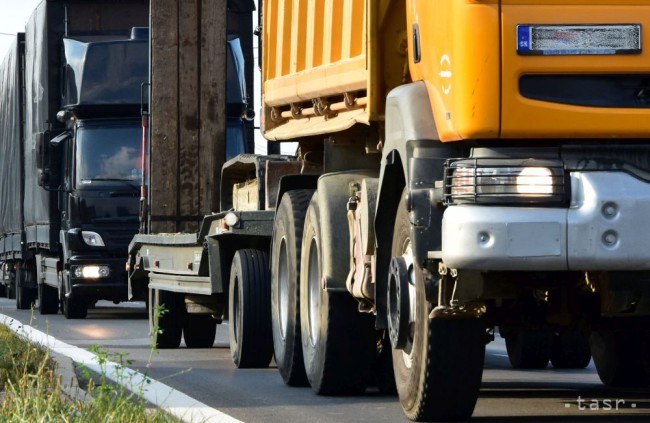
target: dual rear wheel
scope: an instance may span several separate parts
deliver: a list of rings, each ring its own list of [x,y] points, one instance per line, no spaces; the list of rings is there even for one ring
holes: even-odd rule
[[[210,348],[214,344],[217,321],[208,314],[188,314],[186,308],[184,294],[169,291],[150,289],[149,296],[148,309],[152,344],[155,348],[166,349],[178,348],[183,337],[188,348]]]
[[[394,369],[394,377],[376,378],[391,381],[380,386],[396,386],[405,413],[411,420],[452,420],[470,418],[478,396],[482,373],[486,338],[484,321],[475,318],[444,320],[436,320],[429,317],[432,306],[425,296],[424,273],[413,261],[411,242],[411,227],[404,201],[400,205],[395,224],[392,257],[405,257],[411,265],[410,270],[412,289],[408,290],[409,313],[405,347],[393,351],[390,366],[390,353],[386,361],[387,336],[374,328],[374,315],[359,313],[357,301],[348,293],[324,289],[322,274],[323,259],[321,217],[316,193],[306,207],[307,192],[289,192],[284,195],[278,209],[272,254],[272,302],[274,346],[279,369],[286,383],[295,385],[304,365],[306,379],[317,394],[326,395],[357,394],[364,391],[374,373]],[[303,353],[303,367],[296,359]],[[296,341],[300,341],[302,348],[297,348]]]

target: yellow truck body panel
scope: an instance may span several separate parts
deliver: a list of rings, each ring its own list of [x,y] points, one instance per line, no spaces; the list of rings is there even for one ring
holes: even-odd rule
[[[425,81],[439,139],[445,142],[472,139],[591,138],[645,138],[650,131],[650,108],[639,105],[586,105],[530,97],[521,93],[522,78],[529,75],[568,76],[650,74],[650,50],[644,48],[633,54],[522,55],[517,50],[517,26],[522,25],[603,25],[626,24],[641,25],[642,47],[649,46],[650,0],[371,0],[267,0],[264,5],[263,90],[263,130],[267,139],[290,140],[342,131],[358,123],[366,124],[383,120],[386,96],[391,89],[403,83]],[[417,49],[421,53],[418,61],[414,56]],[[604,94],[593,91],[594,97]]]
[[[263,130],[268,139],[283,140],[340,131],[359,123],[382,119],[386,90],[400,82],[394,82],[387,86],[385,79],[401,80],[406,65],[404,19],[393,21],[395,8],[398,15],[405,16],[404,3],[384,0],[375,1],[361,0],[267,0],[264,4],[263,70]],[[384,46],[385,37],[379,35],[382,25],[393,37],[395,49],[384,56],[392,57],[394,52],[402,57],[385,65],[380,63],[377,51]],[[330,110],[318,111],[318,104],[312,107],[319,99],[334,107]]]

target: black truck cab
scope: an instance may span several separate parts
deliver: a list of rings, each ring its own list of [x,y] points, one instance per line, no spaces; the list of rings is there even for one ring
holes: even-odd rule
[[[70,131],[66,131],[49,143],[55,144],[61,159],[58,203],[61,219],[60,240],[64,262],[63,282],[65,291],[69,297],[98,298],[119,301],[126,299],[127,287],[124,260],[125,247],[138,229],[139,200],[140,196],[139,187],[142,173],[140,153],[141,135],[140,119],[130,118],[114,119],[89,119],[76,121]]]

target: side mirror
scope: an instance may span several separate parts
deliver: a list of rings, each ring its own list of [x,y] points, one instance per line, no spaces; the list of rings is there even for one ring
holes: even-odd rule
[[[47,158],[49,149],[50,135],[49,131],[36,133],[35,151],[36,165],[38,173],[38,178],[37,182],[39,186],[44,187],[49,186],[50,180],[50,173],[49,164]]]
[[[50,130],[36,135],[35,155],[38,174],[38,178],[37,182],[39,186],[49,189],[53,185],[57,185],[59,160],[59,147],[64,140],[70,137],[70,133],[66,132],[60,134],[53,138]]]

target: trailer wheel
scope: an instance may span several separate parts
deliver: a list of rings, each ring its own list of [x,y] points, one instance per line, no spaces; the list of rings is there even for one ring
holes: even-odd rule
[[[275,228],[271,256],[271,283],[272,329],[275,360],[279,371],[285,383],[291,386],[308,386],[304,365],[300,329],[299,280],[302,238],[305,216],[313,190],[294,190],[284,194],[277,211],[275,221]]]
[[[183,335],[187,348],[211,348],[214,344],[216,333],[217,321],[208,314],[189,314],[189,312],[184,320]]]
[[[581,369],[587,367],[591,359],[591,355],[588,337],[582,332],[578,330],[562,330],[553,336],[550,354],[551,362],[554,368],[571,369]]]
[[[375,360],[376,346],[376,335],[373,315],[358,312],[358,303],[348,292],[334,292],[323,289],[321,278],[322,267],[320,213],[316,194],[310,202],[305,221],[302,245],[300,282],[301,332],[304,361],[307,378],[313,390],[320,395],[337,395],[358,394],[364,391],[368,382],[370,372]]]
[[[38,284],[39,312],[42,315],[53,314],[57,314],[59,309],[59,305],[58,290],[54,288],[43,283]]]
[[[27,269],[21,266],[16,272],[16,308],[22,310],[30,309],[35,302],[37,295],[37,290],[34,288],[24,286],[26,282],[27,276]]]
[[[152,347],[162,349],[169,349],[178,348],[181,342],[183,326],[186,316],[184,298],[183,294],[155,289],[150,289],[150,296],[152,305],[149,309],[149,318],[152,341]]]
[[[8,283],[6,286],[6,297],[11,300],[15,299],[16,297],[16,290],[15,283],[16,279],[15,272],[10,272],[9,274],[9,278]]]
[[[552,338],[552,334],[549,328],[531,328],[523,326],[518,326],[513,328],[510,334],[505,339],[506,347],[510,363],[514,369],[542,369],[546,368],[548,364]]]
[[[601,329],[593,332],[590,337],[591,350],[597,372],[604,385],[615,387],[640,387],[647,386],[650,382],[650,336],[644,336],[638,331],[627,330],[619,331],[612,329]]]
[[[273,354],[273,343],[271,329],[271,299],[269,273],[268,254],[264,251],[252,249],[243,249],[236,252],[232,261],[229,289],[229,333],[231,354],[234,364],[239,368],[266,368],[270,364]]]
[[[423,269],[414,262],[412,249],[411,226],[403,195],[397,212],[393,236],[392,257],[403,257],[405,262],[409,264],[409,285],[414,285],[415,289],[408,290],[410,308],[409,319],[409,329],[405,346],[401,349],[393,349],[393,364],[397,389],[402,407],[408,418],[415,421],[443,421],[468,419],[472,414],[478,397],[482,374],[485,349],[485,323],[480,319],[473,318],[445,319],[430,319],[429,315],[434,305],[426,300]]]

